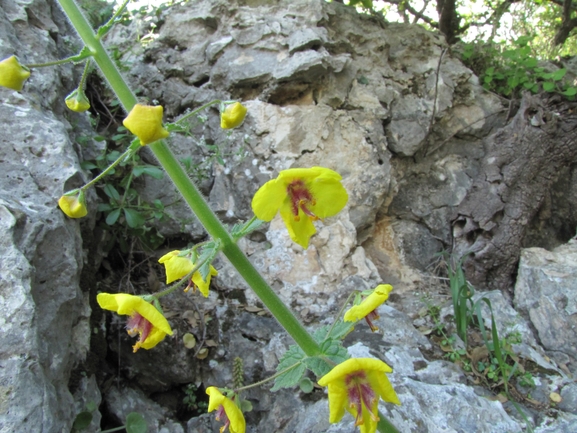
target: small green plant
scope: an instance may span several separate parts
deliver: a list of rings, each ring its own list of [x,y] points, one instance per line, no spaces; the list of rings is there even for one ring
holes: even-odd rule
[[[189,411],[194,411],[205,412],[208,407],[208,403],[205,401],[198,401],[197,394],[198,388],[193,382],[183,387],[183,392],[186,394],[182,401]]]
[[[572,99],[577,93],[577,88],[571,83],[564,79],[567,72],[565,68],[550,72],[540,65],[538,60],[532,53],[531,42],[534,36],[522,36],[513,41],[513,48],[505,48],[497,44],[480,44],[470,43],[465,45],[461,55],[464,62],[474,70],[480,77],[485,88],[507,97],[518,97],[523,90],[536,93],[542,90],[551,93],[559,93]]]

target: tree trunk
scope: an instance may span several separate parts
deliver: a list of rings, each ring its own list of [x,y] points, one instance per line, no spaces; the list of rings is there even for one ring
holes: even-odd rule
[[[466,199],[461,203],[453,219],[454,253],[460,257],[469,252],[464,265],[467,276],[472,283],[484,288],[506,290],[513,286],[521,248],[531,246],[524,243],[531,223],[536,217],[543,203],[550,197],[551,189],[560,173],[577,164],[577,122],[576,103],[567,101],[559,96],[540,97],[526,94],[522,99],[520,108],[510,123],[487,139],[487,149],[482,168],[482,174],[478,177]]]

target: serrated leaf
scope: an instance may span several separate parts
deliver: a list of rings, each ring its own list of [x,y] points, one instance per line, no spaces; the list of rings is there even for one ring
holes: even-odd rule
[[[324,359],[320,357],[308,357],[304,362],[307,368],[309,368],[317,377],[321,377],[328,373],[334,366],[330,364]]]
[[[143,215],[137,211],[133,209],[125,208],[124,213],[128,226],[132,228],[137,228],[143,226],[146,220],[145,219]]]
[[[294,365],[294,367],[276,378],[274,385],[271,389],[271,391],[276,391],[282,388],[288,388],[297,385],[304,374],[306,370],[306,366],[302,362],[306,357],[303,351],[296,345],[292,345],[282,356],[277,367],[277,372],[280,372]]]
[[[125,427],[127,433],[145,433],[148,431],[148,427],[147,423],[143,417],[139,413],[133,412],[129,413],[126,419],[126,423]]]

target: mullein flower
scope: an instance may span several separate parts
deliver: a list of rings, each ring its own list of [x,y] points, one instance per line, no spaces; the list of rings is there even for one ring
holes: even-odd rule
[[[209,402],[208,411],[209,413],[217,409],[216,416],[216,420],[224,422],[224,426],[220,428],[220,433],[223,433],[226,429],[228,427],[231,433],[245,433],[246,427],[246,423],[242,412],[235,402],[221,393],[217,387],[207,387],[206,392],[209,396]]]
[[[12,56],[0,62],[0,86],[6,87],[18,91],[22,90],[24,82],[30,75],[30,70],[26,67],[20,64],[18,60],[15,56]]]
[[[58,205],[63,212],[70,218],[81,218],[87,215],[88,211],[87,210],[84,192],[81,190],[74,190],[63,195],[58,201]]]
[[[163,111],[163,106],[148,106],[136,104],[125,119],[124,118],[123,124],[129,131],[140,139],[141,145],[146,145],[161,139],[168,137],[169,133],[162,125]]]
[[[166,283],[168,284],[184,277],[194,269],[195,264],[191,259],[189,255],[179,255],[182,253],[178,250],[174,250],[164,255],[159,259],[159,263],[164,264],[166,273]],[[211,277],[218,274],[217,270],[210,264],[209,270],[210,269],[206,282],[202,277],[201,273],[198,271],[194,272],[191,279],[193,285],[198,288],[201,293],[206,297],[208,297],[208,295]],[[184,291],[188,291],[188,287]]]
[[[359,304],[352,307],[344,314],[344,322],[355,322],[363,318],[364,318],[374,333],[379,328],[371,322],[381,317],[377,313],[376,309],[388,299],[389,294],[394,288],[390,285],[386,284],[377,286],[372,293]]]
[[[370,358],[353,358],[345,361],[335,367],[318,381],[319,386],[328,386],[328,392],[330,416],[329,423],[337,423],[342,419],[345,409],[356,419],[355,425],[360,427],[360,433],[373,433],[377,430],[378,416],[378,405],[379,397],[385,401],[400,405],[399,400],[385,373],[389,373],[393,370],[382,361]]]
[[[243,106],[240,102],[236,102],[229,105],[221,112],[221,129],[230,129],[235,128],[241,125],[245,117],[247,112],[247,108]]]
[[[172,331],[168,322],[161,312],[151,303],[147,302],[142,297],[121,293],[117,294],[101,293],[97,295],[97,301],[101,308],[117,312],[118,314],[130,316],[127,322],[127,331],[130,336],[134,336],[139,335],[139,339],[133,347],[135,353],[139,348],[150,349],[154,347],[164,339],[167,334],[172,336]]]
[[[252,208],[257,218],[270,222],[279,210],[292,240],[306,249],[311,236],[316,232],[313,221],[337,214],[347,203],[348,195],[341,182],[342,177],[334,171],[323,167],[314,167],[310,168],[296,168],[281,171],[278,177],[265,183],[255,194],[252,201]]]
[[[68,108],[72,111],[81,113],[86,111],[90,108],[90,104],[84,92],[80,89],[76,89],[66,97],[65,102]]]

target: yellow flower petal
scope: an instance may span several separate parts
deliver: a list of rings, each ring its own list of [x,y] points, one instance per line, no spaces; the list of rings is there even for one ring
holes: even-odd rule
[[[163,107],[161,106],[148,106],[136,104],[125,119],[124,118],[123,124],[129,131],[140,139],[141,145],[145,145],[169,136],[169,132],[162,127]]]
[[[18,91],[22,90],[24,82],[30,75],[30,70],[24,66],[21,65],[15,56],[12,56],[0,62],[0,86],[6,87]]]
[[[336,423],[340,421],[344,415],[345,410],[348,401],[347,390],[345,385],[344,380],[340,379],[328,385],[329,403],[329,423]]]
[[[243,106],[240,102],[236,102],[227,106],[225,110],[221,114],[221,128],[226,129],[230,129],[235,128],[241,125],[245,117],[247,112],[247,108]]]
[[[229,428],[231,433],[245,433],[246,429],[246,422],[243,414],[239,407],[232,400],[225,396],[215,387],[207,387],[206,392],[209,396],[209,402],[208,411],[209,413],[217,409],[221,406],[223,407],[227,417],[230,422]]]
[[[58,201],[58,205],[63,212],[70,218],[81,218],[87,215],[88,211],[86,206],[83,192],[79,192],[78,195],[63,195]]]
[[[371,358],[351,358],[336,366],[328,373],[317,381],[320,386],[326,386],[333,381],[355,372],[363,370],[364,371],[375,371],[385,373],[390,373],[394,370],[382,361]]]
[[[383,401],[390,402],[399,405],[401,404],[395,391],[389,380],[386,375],[379,372],[371,371],[368,372],[369,380],[374,386],[375,391],[378,393]]]
[[[280,210],[281,216],[287,228],[289,235],[294,242],[306,249],[308,248],[309,241],[311,236],[317,232],[311,219],[301,210],[299,210],[299,214],[297,220],[293,214],[289,202],[284,202]]]
[[[344,314],[344,322],[354,322],[364,318],[365,317],[388,299],[388,296],[393,287],[387,284],[385,285],[380,285],[375,288],[373,292],[358,305],[352,307]]]
[[[216,276],[218,273],[216,269],[210,264],[210,271],[207,277],[207,281],[203,280],[202,276],[200,272],[195,272],[192,277],[193,282],[199,290],[204,296],[204,297],[208,297],[210,282],[212,276]]]
[[[122,315],[130,315],[137,312],[151,323],[157,328],[169,335],[172,335],[171,327],[165,317],[150,303],[146,301],[141,297],[123,293],[114,294],[104,293],[97,294],[97,301],[103,309],[114,311]]]
[[[90,108],[90,104],[86,96],[83,91],[76,89],[70,94],[66,97],[65,102],[68,108],[72,111],[81,113],[86,111]]]
[[[166,283],[168,284],[174,281],[181,279],[193,270],[194,266],[193,262],[187,257],[180,257],[177,255],[181,252],[179,250],[175,250],[166,254],[159,259],[159,263],[164,264],[166,273]]]
[[[97,296],[97,301],[101,308],[117,312],[118,314],[132,316],[137,313],[152,324],[152,328],[144,341],[138,342],[135,346],[135,351],[140,347],[147,349],[151,349],[164,339],[167,334],[172,335],[171,327],[165,317],[150,303],[140,297],[122,293],[117,294],[99,293]]]
[[[252,199],[252,209],[258,219],[265,221],[271,221],[277,213],[283,202],[288,199],[286,190],[287,185],[279,179],[273,179],[261,186]]]

